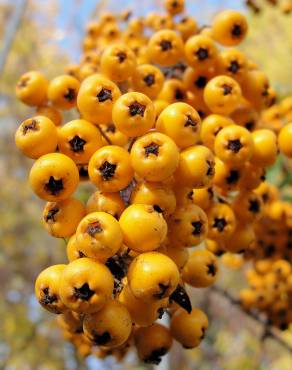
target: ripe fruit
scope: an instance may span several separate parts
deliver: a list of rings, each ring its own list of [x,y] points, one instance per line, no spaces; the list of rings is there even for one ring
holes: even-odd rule
[[[97,312],[89,315],[85,315],[83,326],[84,332],[93,344],[102,346],[109,348],[120,346],[129,338],[132,330],[132,324],[130,314],[124,305],[115,300],[110,300]]]
[[[292,133],[292,123],[288,123],[288,124],[284,126],[281,130],[279,134],[278,139],[279,148],[283,154],[290,158],[292,157],[291,141]]]
[[[88,258],[81,258],[71,262],[64,268],[59,285],[59,293],[62,301],[67,308],[80,313],[93,313],[99,311],[110,299],[113,291],[114,285],[113,277],[107,267],[98,262]]]
[[[167,232],[167,225],[162,215],[162,211],[159,206],[155,205],[154,206],[143,204],[133,204],[124,210],[120,218],[119,223],[122,230],[125,244],[131,249],[138,252],[148,252],[157,249],[165,239]]]
[[[59,109],[66,110],[70,109],[76,106],[76,102],[78,91],[79,91],[80,83],[76,78],[68,75],[62,75],[54,78],[50,83],[48,89],[48,97],[54,106]]]
[[[17,98],[27,105],[32,106],[37,106],[37,107],[42,105],[46,102],[47,98],[47,92],[49,83],[43,74],[37,71],[31,71],[22,75],[18,81],[16,87],[16,94]]]
[[[73,160],[63,154],[57,153],[51,153],[42,156],[35,162],[31,169],[29,177],[30,184],[34,192],[42,199],[49,201],[58,201],[66,199],[75,191],[78,185],[79,177],[78,170]]]
[[[45,154],[51,153],[56,150],[58,138],[57,134],[57,130],[53,122],[48,118],[44,116],[35,116],[37,117],[30,118],[21,123],[17,130],[15,134],[15,142],[17,146],[22,152],[26,156],[31,158],[36,159]]]
[[[35,294],[38,301],[44,308],[53,313],[59,314],[67,310],[65,306],[60,298],[59,289],[61,276],[66,265],[61,264],[59,265],[53,265],[47,268],[40,273],[36,280],[35,285]]]
[[[138,255],[132,262],[127,273],[129,287],[135,297],[146,302],[156,302],[171,295],[176,288],[179,282],[179,272],[175,263],[168,257],[162,253],[154,252],[148,252]]]

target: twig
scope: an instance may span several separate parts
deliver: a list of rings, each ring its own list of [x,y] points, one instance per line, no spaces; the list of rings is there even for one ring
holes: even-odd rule
[[[274,329],[268,325],[267,321],[264,317],[260,316],[256,313],[254,311],[243,309],[240,304],[240,301],[236,299],[225,290],[220,287],[216,285],[210,288],[211,291],[216,293],[223,297],[227,300],[232,304],[237,306],[241,308],[244,313],[255,320],[259,323],[263,325],[264,325],[264,331],[261,339],[263,340],[270,337],[272,339],[276,341],[281,345],[287,350],[292,353],[292,347],[274,331]]]
[[[101,135],[102,135],[109,145],[112,145],[112,142],[106,134],[100,127],[99,125],[96,125],[98,129],[99,130]]]

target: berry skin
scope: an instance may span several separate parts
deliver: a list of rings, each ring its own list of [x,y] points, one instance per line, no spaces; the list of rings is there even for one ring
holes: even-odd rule
[[[224,162],[231,165],[237,165],[241,166],[252,157],[254,145],[253,142],[252,137],[249,131],[243,127],[236,125],[231,125],[224,128],[220,131],[216,137],[214,146],[215,154]]]
[[[234,46],[239,44],[245,37],[247,33],[248,27],[247,22],[244,16],[240,13],[236,11],[232,10],[225,10],[216,15],[213,22],[212,27],[212,35],[215,40],[219,43],[224,46]]]
[[[58,147],[61,153],[62,153],[73,159],[75,162],[80,164],[87,163],[93,154],[103,145],[101,135],[98,129],[91,123],[85,120],[81,119],[77,119],[69,122],[64,125],[60,129],[58,133]]]
[[[220,53],[220,59],[219,63],[221,72],[221,74],[229,76],[240,82],[245,77],[247,70],[247,58],[244,53],[243,54],[240,50],[234,49],[226,49]]]
[[[43,213],[43,223],[45,227],[50,234],[55,237],[61,238],[65,238],[70,236],[75,233],[77,227],[80,221],[85,215],[85,208],[83,204],[77,199],[73,198],[69,198],[58,202],[48,202],[45,207]]]
[[[290,158],[292,157],[292,149],[291,145],[292,135],[292,123],[289,123],[283,127],[280,131],[278,138],[278,143],[280,151],[285,155]]]
[[[30,158],[36,159],[43,155],[54,152],[56,150],[58,138],[56,126],[54,124],[50,119],[44,116],[35,116],[37,117],[30,118],[22,122],[18,128],[15,134],[15,141],[16,145],[22,152],[26,156]]]
[[[130,203],[133,204],[146,204],[155,207],[159,210],[160,209],[162,213],[165,218],[169,217],[175,211],[176,205],[176,198],[171,188],[160,183],[150,182],[144,182],[136,185],[131,194]]]
[[[215,139],[218,133],[225,127],[234,124],[234,121],[228,117],[222,115],[216,114],[211,114],[206,117],[202,122],[201,127],[200,136],[203,144],[209,148],[209,149],[214,150],[214,145]]]
[[[132,77],[132,83],[134,90],[138,91],[146,95],[152,99],[156,98],[163,86],[165,78],[163,74],[159,68],[150,64],[142,64],[137,67]]]
[[[138,328],[135,332],[134,337],[135,343],[140,360],[148,364],[154,364],[158,365],[161,361],[161,357],[165,355],[170,349],[172,345],[173,340],[170,333],[169,329],[162,325],[158,323],[154,323],[153,325],[148,327],[142,328]]]
[[[274,132],[270,130],[266,129],[257,130],[252,133],[253,144],[253,154],[251,160],[253,164],[263,167],[270,166],[275,163],[277,156],[278,152],[277,143],[277,138]]]
[[[224,247],[228,252],[235,253],[242,253],[249,249],[251,245],[255,240],[255,233],[253,229],[252,225],[245,223],[241,223],[236,226],[234,233],[233,233],[230,238],[226,239],[224,243]]]
[[[66,254],[69,262],[71,262],[77,259],[81,258],[86,257],[78,248],[78,244],[76,238],[76,234],[73,234],[70,238],[67,244],[66,250]]]
[[[169,66],[174,64],[180,61],[183,57],[183,43],[182,39],[174,30],[164,29],[153,34],[150,39],[148,43],[148,54],[150,59],[154,64],[158,64],[162,66]]]
[[[186,69],[183,75],[183,81],[186,89],[192,92],[193,94],[198,95],[202,95],[205,87],[210,80],[215,76],[215,72],[216,72],[214,68],[206,66],[202,66],[202,67],[199,66],[194,69],[190,67]]]
[[[163,299],[159,301],[151,303],[146,303],[141,300],[136,298],[131,291],[128,285],[126,285],[121,292],[118,299],[128,310],[130,314],[132,322],[136,325],[140,326],[145,327],[152,325],[158,318],[163,308],[167,306],[168,302],[168,298]]]
[[[16,94],[17,98],[25,104],[31,106],[35,106],[37,107],[43,105],[47,100],[47,92],[49,83],[43,74],[37,71],[31,71],[22,75],[18,81],[16,87]]]
[[[185,41],[192,36],[197,33],[198,27],[196,20],[192,17],[188,16],[183,16],[175,25],[177,32],[178,30],[183,40]]]
[[[261,197],[257,194],[253,192],[248,192],[243,191],[237,195],[233,202],[233,208],[238,218],[243,222],[253,222],[261,218],[263,214],[263,206]]]
[[[207,148],[198,144],[197,146],[193,146],[186,149],[180,153],[179,165],[177,170],[175,173],[175,177],[178,183],[187,186],[194,188],[201,188],[209,186],[214,176],[214,157],[211,151]]]
[[[124,210],[119,221],[124,237],[124,243],[131,249],[138,252],[148,252],[157,249],[166,238],[167,230],[167,224],[162,215],[160,208],[157,211],[155,206],[143,204],[133,204]]]
[[[208,319],[204,312],[194,307],[189,315],[184,309],[179,308],[174,314],[171,319],[170,328],[171,333],[172,337],[178,341],[186,349],[194,348],[198,346],[204,337],[206,331],[208,327]]]
[[[127,136],[132,137],[143,135],[153,127],[155,122],[155,109],[153,104],[151,100],[145,95],[141,93],[137,92],[131,92],[123,95],[118,99],[114,105],[112,114],[112,118],[113,122],[117,129]]]
[[[187,98],[187,93],[183,82],[180,80],[173,78],[166,80],[158,96],[158,99],[167,101],[169,104],[177,102],[185,101]]]
[[[56,126],[60,126],[62,123],[62,115],[57,109],[52,106],[41,106],[37,108],[36,113],[37,116],[44,116],[50,119]]]
[[[240,186],[244,171],[242,167],[238,166],[230,165],[222,161],[217,157],[215,157],[215,175],[213,180],[213,184],[216,186],[220,187],[223,191],[227,191],[236,190],[241,187]]]
[[[178,149],[175,143],[171,138],[164,134],[156,132],[151,132],[137,139],[133,145],[130,153],[132,166],[134,170],[139,176],[147,181],[163,181],[173,174],[178,165],[179,157]]]
[[[164,6],[167,12],[172,15],[176,15],[183,12],[184,10],[185,5],[185,1],[183,0],[165,0],[164,2]]]
[[[105,146],[96,151],[90,160],[88,170],[90,179],[101,191],[108,192],[116,192],[121,190],[128,186],[132,179],[134,174],[132,169],[130,155],[126,150],[118,146],[110,145],[112,146]]]
[[[224,239],[228,239],[233,233],[235,229],[236,225],[236,220],[235,215],[231,207],[226,204],[220,203],[213,205],[207,212],[209,228],[208,229],[208,238],[216,240],[224,241]]]
[[[182,273],[182,277],[183,281],[192,286],[198,288],[203,288],[207,287],[211,285],[216,281],[218,272],[218,266],[217,257],[213,253],[208,250],[196,250],[191,253],[187,262],[183,269]]]
[[[66,110],[70,109],[76,106],[76,102],[78,91],[79,91],[80,83],[76,78],[68,75],[61,75],[54,78],[50,83],[48,89],[48,97],[51,102],[53,106],[59,109]]]
[[[106,193],[98,190],[91,195],[87,202],[86,207],[86,213],[88,214],[94,212],[105,212],[109,214],[118,219],[124,210],[125,206],[124,202],[119,193]]]
[[[103,51],[100,62],[100,67],[101,71],[105,76],[114,81],[120,82],[126,80],[133,75],[136,66],[136,62],[135,55],[129,47],[124,44],[115,44],[109,46]]]
[[[79,180],[79,175],[78,170],[74,162],[68,157],[60,153],[52,153],[41,156],[39,159],[38,158],[32,167],[29,176],[29,182],[34,192],[42,199],[49,201],[58,201],[66,199],[76,190]]]
[[[82,117],[87,120],[95,124],[107,124],[111,123],[112,119],[112,112],[113,106],[115,102],[121,94],[119,89],[117,85],[104,76],[99,74],[94,74],[91,76],[86,78],[81,84],[77,98],[77,105]]]
[[[211,79],[207,84],[204,90],[204,100],[209,109],[214,113],[219,114],[228,115],[232,113],[236,109],[240,103],[241,97],[241,88],[239,84],[232,78],[228,76],[220,75]]]
[[[59,291],[59,286],[61,276],[66,265],[62,264],[57,265],[53,265],[47,268],[40,273],[37,278],[35,284],[35,294],[38,301],[42,307],[55,314],[59,314],[67,310],[65,306],[60,298]]]
[[[104,263],[109,258],[116,254],[122,245],[123,238],[122,235],[122,231],[118,222],[113,216],[104,212],[93,212],[85,216],[80,222],[77,228],[76,235],[76,239],[79,251],[89,258],[94,258]]]
[[[106,348],[111,348],[119,346],[126,342],[130,335],[132,330],[132,324],[130,314],[124,305],[115,300],[109,300],[98,312],[87,315],[85,315],[83,325],[84,333],[93,344],[102,346]]]
[[[59,286],[59,293],[62,301],[66,306],[69,309],[75,312],[84,313],[93,313],[99,311],[110,299],[113,291],[114,285],[113,277],[107,267],[98,262],[88,258],[80,258],[66,265],[63,271]]]
[[[100,125],[100,128],[105,135],[107,136],[108,140],[103,136],[102,141],[104,145],[108,145],[110,141],[112,145],[122,146],[120,147],[125,147],[128,142],[128,137],[122,133],[118,130],[117,129],[113,123],[112,123],[108,125]]]
[[[172,259],[178,267],[179,271],[181,271],[185,265],[189,257],[189,253],[187,248],[178,248],[172,245],[173,244],[169,245],[167,243],[167,246],[159,248],[157,251],[166,255]]]
[[[217,59],[218,55],[218,51],[216,46],[214,42],[210,37],[202,35],[194,35],[187,40],[185,44],[185,57],[187,61],[188,65],[194,69],[205,67],[209,67],[213,66]]]
[[[204,210],[206,210],[212,205],[213,201],[214,193],[212,187],[207,188],[195,189],[190,188],[186,187],[181,188],[183,187],[178,186],[175,190],[176,197],[178,205],[183,206],[189,204],[194,204]]]
[[[147,252],[139,255],[134,259],[130,265],[127,276],[130,289],[135,297],[146,302],[156,302],[171,295],[176,288],[179,282],[179,271],[175,263],[168,257],[162,253],[154,252]]]
[[[174,103],[170,105],[161,112],[158,118],[156,125],[156,130],[168,136],[173,139],[177,146],[183,149],[192,145],[194,145],[198,142],[199,138],[200,127],[201,121],[200,117],[196,110],[189,105],[181,102],[182,103]]]
[[[177,208],[171,219],[170,228],[170,238],[172,242],[175,246],[182,247],[191,247],[196,246],[202,242],[207,235],[208,227],[208,222],[207,217],[204,211],[199,207],[193,204],[190,204],[183,207]]]

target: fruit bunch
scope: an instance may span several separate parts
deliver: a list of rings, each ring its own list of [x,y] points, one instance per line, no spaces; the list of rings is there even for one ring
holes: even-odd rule
[[[98,356],[114,354],[121,359],[131,345],[135,346],[140,359],[148,363],[158,363],[171,347],[174,338],[185,348],[193,348],[199,345],[208,327],[208,320],[204,312],[192,306],[185,287],[206,288],[215,282],[218,272],[217,256],[227,253],[240,253],[252,250],[265,208],[265,191],[271,186],[264,182],[265,169],[276,161],[278,153],[277,134],[274,125],[262,120],[262,112],[275,103],[275,94],[264,72],[235,46],[244,40],[248,28],[245,16],[229,9],[218,14],[210,27],[199,28],[195,19],[184,14],[184,0],[165,0],[165,15],[152,13],[142,18],[131,18],[129,11],[119,15],[106,13],[87,26],[80,63],[66,66],[65,73],[49,81],[41,72],[31,71],[21,76],[16,88],[17,97],[24,103],[35,108],[34,114],[19,125],[15,136],[16,144],[23,154],[35,160],[29,175],[30,185],[37,196],[46,201],[42,218],[45,229],[54,237],[68,239],[67,248],[68,263],[51,266],[40,273],[35,284],[36,297],[44,308],[57,315],[65,337],[73,342],[81,354],[88,355],[98,346]],[[84,180],[91,185],[92,192],[86,204],[73,195]],[[280,150],[289,155],[290,124],[281,129],[279,136]],[[166,310],[170,316],[170,328],[155,322]],[[63,113],[70,109],[75,119],[62,125]]]
[[[246,5],[252,12],[256,14],[260,14],[265,8],[265,7],[269,5],[275,8],[278,8],[281,12],[282,13],[286,15],[290,14],[292,11],[292,1],[290,0],[260,0],[262,1],[256,0],[245,0]]]
[[[256,309],[257,311],[265,313],[267,320],[267,324],[276,326],[281,330],[286,330],[292,321],[292,302],[291,298],[292,286],[292,267],[290,262],[284,259],[272,260],[274,259],[264,259],[256,261],[254,268],[247,270],[246,274],[249,285],[249,287],[240,291],[240,301],[244,308],[249,309]]]

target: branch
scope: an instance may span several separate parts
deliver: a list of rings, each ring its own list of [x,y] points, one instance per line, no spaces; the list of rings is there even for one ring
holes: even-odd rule
[[[267,320],[262,316],[260,316],[255,312],[251,310],[247,310],[243,308],[242,307],[239,300],[236,299],[225,290],[220,287],[216,285],[210,287],[210,290],[215,293],[223,297],[227,300],[232,304],[237,306],[247,315],[251,318],[255,320],[259,323],[263,325],[264,325],[264,331],[262,336],[262,340],[263,340],[269,337],[274,340],[278,342],[281,345],[287,350],[292,353],[292,348],[282,337],[278,335],[272,327],[268,325]]]

